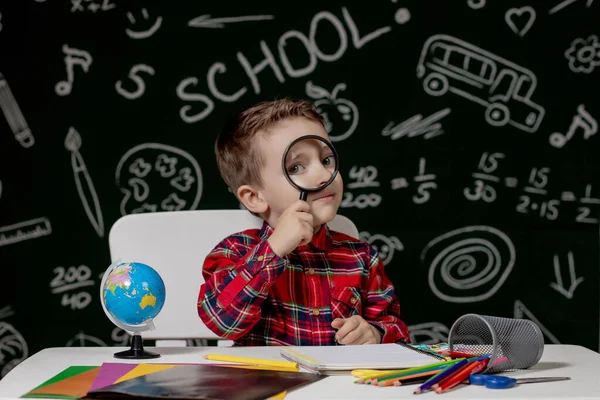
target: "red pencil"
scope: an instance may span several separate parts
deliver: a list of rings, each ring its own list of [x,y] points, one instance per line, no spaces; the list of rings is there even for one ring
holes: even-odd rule
[[[435,390],[439,394],[453,387],[466,380],[472,374],[478,373],[484,369],[489,361],[489,359],[485,359],[480,361],[474,361],[470,363],[455,374],[449,377],[445,380],[441,382]]]
[[[441,351],[437,354],[439,354],[445,357],[456,358],[471,358],[480,356],[480,354],[468,353],[464,352],[452,351]]]

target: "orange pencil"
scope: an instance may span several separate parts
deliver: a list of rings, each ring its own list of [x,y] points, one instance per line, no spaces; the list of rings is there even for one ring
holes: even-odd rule
[[[400,382],[404,381],[413,380],[416,378],[429,377],[438,373],[440,370],[430,370],[432,371],[421,372],[401,377],[392,378],[373,383],[373,386],[378,386],[382,387],[386,386],[390,386],[394,384],[394,382]]]
[[[489,359],[485,359],[480,361],[475,361],[469,364],[460,370],[455,374],[449,377],[433,387],[435,391],[439,394],[459,384],[467,379],[471,375],[479,372],[486,368]]]

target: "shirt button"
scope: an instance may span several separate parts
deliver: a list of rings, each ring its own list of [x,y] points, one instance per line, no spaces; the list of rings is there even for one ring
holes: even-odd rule
[[[307,272],[309,275],[314,275],[314,268],[309,268]]]
[[[319,316],[320,312],[319,309],[315,308],[312,309],[312,314],[315,316]]]
[[[261,255],[257,257],[258,262],[259,261],[263,261],[264,257],[265,256]]]
[[[356,304],[357,300],[357,299],[356,297],[352,297],[350,301],[352,305]]]

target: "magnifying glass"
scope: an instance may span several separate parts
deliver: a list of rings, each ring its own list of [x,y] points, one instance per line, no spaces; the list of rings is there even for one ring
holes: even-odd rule
[[[331,143],[326,139],[317,135],[306,135],[298,138],[289,145],[284,153],[282,160],[282,166],[284,174],[291,185],[300,190],[300,200],[306,200],[307,196],[309,192],[318,192],[331,184],[337,176],[338,170],[338,156],[337,152]]]

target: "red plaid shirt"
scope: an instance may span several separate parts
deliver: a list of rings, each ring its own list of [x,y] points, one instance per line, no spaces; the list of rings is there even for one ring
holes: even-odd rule
[[[333,345],[335,331],[330,324],[336,318],[346,318],[358,314],[381,331],[383,343],[394,342],[401,340],[409,341],[408,329],[400,317],[400,306],[392,285],[376,252],[369,244],[338,232],[332,231],[325,225],[313,237],[309,244],[301,246],[283,258],[274,253],[267,240],[273,229],[266,222],[261,229],[250,229],[227,237],[212,250],[205,260],[203,268],[205,283],[201,286],[197,305],[199,315],[208,328],[220,336],[235,341],[235,345],[247,346],[282,345]]]

